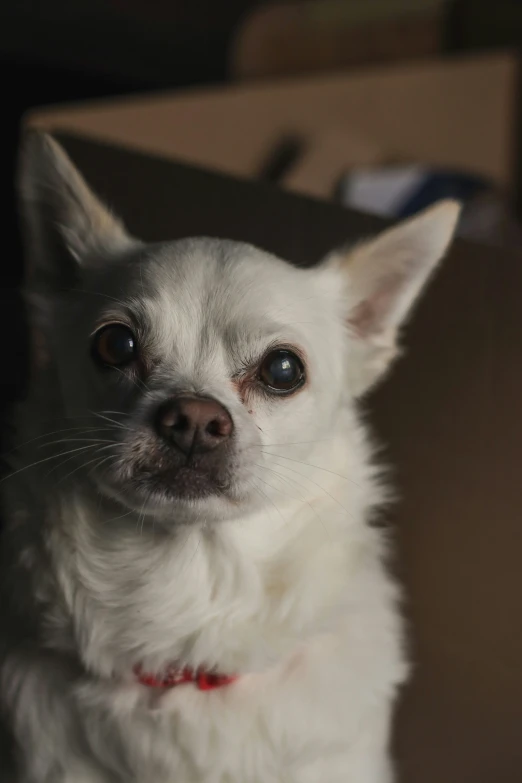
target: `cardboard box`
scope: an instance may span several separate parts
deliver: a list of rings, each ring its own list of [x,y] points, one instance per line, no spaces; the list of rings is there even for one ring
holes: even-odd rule
[[[236,87],[159,94],[36,110],[27,119],[31,125],[80,132],[84,135],[242,177],[255,177],[271,148],[285,135],[294,133],[311,143],[327,134],[346,135],[346,156],[356,163],[373,162],[350,154],[351,138],[360,149],[381,150],[383,157],[461,168],[492,179],[497,185],[509,187],[513,181],[513,134],[516,112],[517,60],[514,54],[501,54],[432,61],[325,76]]]

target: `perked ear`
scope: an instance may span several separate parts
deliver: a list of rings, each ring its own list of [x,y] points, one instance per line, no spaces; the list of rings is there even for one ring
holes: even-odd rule
[[[348,306],[347,323],[353,338],[355,353],[352,359],[350,384],[355,395],[360,395],[373,385],[386,371],[398,352],[397,343],[398,333],[419,295],[448,248],[454,234],[460,211],[458,202],[446,199],[414,217],[384,232],[374,239],[361,244],[346,254],[338,253],[329,257],[327,264],[338,268],[343,275]]]
[[[18,173],[18,183],[22,224],[22,238],[25,245],[29,281],[32,286],[46,290],[71,287],[77,277],[79,269],[97,255],[123,248],[131,241],[122,225],[96,197],[59,144],[48,135],[33,131],[28,133],[22,145]]]

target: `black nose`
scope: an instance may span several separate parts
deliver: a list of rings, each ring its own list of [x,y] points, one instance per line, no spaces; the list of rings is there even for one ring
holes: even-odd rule
[[[195,397],[176,397],[162,405],[159,411],[156,424],[157,431],[163,438],[176,445],[183,453],[205,452],[214,449],[230,438],[234,428],[231,416],[221,404],[211,398]]]

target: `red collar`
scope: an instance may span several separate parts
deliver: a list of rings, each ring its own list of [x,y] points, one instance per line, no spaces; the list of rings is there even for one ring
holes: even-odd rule
[[[180,685],[192,683],[200,690],[205,691],[211,690],[231,684],[237,680],[238,676],[223,675],[201,669],[195,671],[189,668],[185,668],[181,669],[173,667],[169,667],[162,675],[155,675],[144,672],[141,666],[136,666],[134,672],[138,680],[141,684],[149,687],[162,688],[173,688]]]

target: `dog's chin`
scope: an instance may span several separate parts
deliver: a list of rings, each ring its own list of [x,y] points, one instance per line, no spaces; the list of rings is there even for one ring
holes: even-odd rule
[[[206,471],[190,465],[185,465],[160,472],[151,472],[136,476],[132,483],[141,496],[151,496],[163,498],[167,502],[175,502],[179,501],[191,503],[204,501],[214,497],[226,497],[230,495],[231,491],[229,483],[218,481]]]
[[[240,482],[219,483],[206,473],[188,466],[184,466],[170,472],[137,476],[121,481],[105,477],[97,481],[99,491],[111,500],[115,500],[130,511],[135,511],[144,517],[160,521],[169,525],[190,524],[203,521],[206,523],[232,519],[240,515],[250,504],[250,493],[246,487],[241,491]]]

